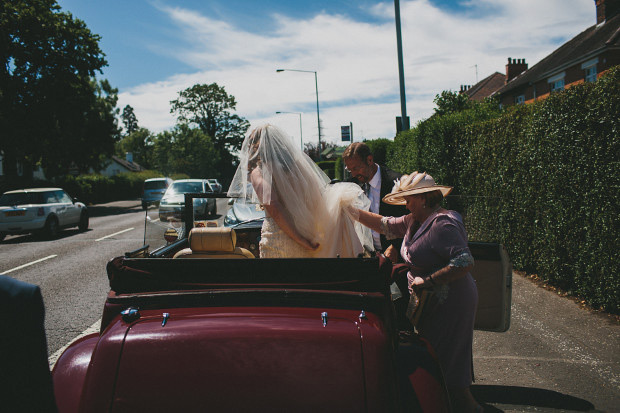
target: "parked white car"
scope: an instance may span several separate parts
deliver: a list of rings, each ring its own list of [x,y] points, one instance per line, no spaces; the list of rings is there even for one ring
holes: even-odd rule
[[[159,217],[161,222],[166,222],[170,220],[182,220],[185,209],[185,193],[207,193],[214,192],[206,179],[182,179],[175,181],[169,186],[161,200],[159,206]],[[198,198],[194,200],[193,208],[195,217],[206,218],[217,214],[217,207],[215,198]]]
[[[58,236],[59,231],[63,228],[73,227],[77,226],[80,231],[86,231],[89,224],[89,217],[87,207],[82,203],[72,198],[62,188],[31,188],[9,191],[5,192],[0,198],[0,242],[8,234],[42,233],[47,237],[52,239]]]

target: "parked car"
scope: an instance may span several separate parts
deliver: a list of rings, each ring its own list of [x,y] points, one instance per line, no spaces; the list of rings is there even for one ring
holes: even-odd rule
[[[158,206],[160,201],[168,187],[172,184],[173,180],[170,178],[164,177],[166,178],[153,178],[145,180],[143,184],[142,197],[141,196],[142,207],[145,211],[148,207],[150,203]]]
[[[221,185],[217,179],[208,179],[208,181],[212,187],[214,192],[217,193],[221,193],[223,189],[222,185]]]
[[[168,188],[160,201],[159,208],[159,217],[161,222],[166,222],[171,218],[178,220],[182,220],[185,209],[185,193],[212,193],[213,191],[206,179],[181,179],[173,182]],[[213,216],[217,213],[217,206],[215,198],[198,198],[194,200],[193,210],[196,217],[205,218]]]
[[[232,198],[229,202],[230,207],[224,219],[224,225],[228,227],[251,222],[257,221],[258,225],[262,225],[262,221],[265,216],[265,211],[256,204],[252,204],[243,202],[238,202],[236,199]]]
[[[184,221],[190,235],[151,251],[147,245],[110,260],[106,267],[110,290],[105,303],[99,332],[79,338],[62,353],[52,370],[58,412],[125,411],[204,411],[206,406],[213,411],[429,411],[450,412],[447,393],[436,356],[429,343],[412,332],[400,332],[389,286],[390,262],[381,256],[317,259],[259,259],[258,249],[250,250],[260,239],[260,223],[230,227],[194,227],[200,223]],[[505,331],[510,319],[510,262],[500,244],[479,244],[472,251],[482,268],[474,273],[480,292],[483,330]]]
[[[0,198],[0,242],[8,234],[42,233],[51,239],[56,238],[61,228],[76,227],[81,231],[87,231],[89,224],[89,217],[87,207],[83,203],[71,198],[62,188],[31,188],[5,192]]]

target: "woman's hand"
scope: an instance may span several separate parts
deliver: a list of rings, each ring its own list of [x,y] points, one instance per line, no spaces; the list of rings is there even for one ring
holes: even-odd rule
[[[389,245],[385,250],[383,254],[387,258],[394,264],[398,263],[398,261],[399,255],[397,250],[395,249],[393,245]]]
[[[425,287],[426,281],[424,278],[417,276],[413,279],[413,281],[412,285],[415,287]]]

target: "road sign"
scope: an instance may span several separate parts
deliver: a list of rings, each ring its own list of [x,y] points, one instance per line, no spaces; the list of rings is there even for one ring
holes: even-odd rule
[[[341,126],[341,140],[344,141],[351,141],[351,129],[350,125],[345,125],[347,126]]]

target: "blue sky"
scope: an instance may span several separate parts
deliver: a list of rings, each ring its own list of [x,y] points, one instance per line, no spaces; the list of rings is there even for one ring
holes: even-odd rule
[[[119,108],[129,104],[134,108],[140,125],[156,132],[169,129],[176,124],[168,103],[177,97],[178,92],[197,83],[217,83],[237,98],[237,113],[256,125],[267,122],[279,125],[296,140],[317,142],[316,95],[313,73],[288,72],[276,73],[277,68],[317,71],[322,132],[325,140],[337,142],[341,125],[353,124],[355,140],[394,137],[396,116],[400,115],[400,102],[393,1],[351,0],[322,0],[306,1],[282,0],[105,0],[58,0],[61,7],[86,23],[91,31],[101,36],[100,45],[109,64],[101,75],[119,89]],[[433,114],[433,97],[443,90],[458,90],[461,84],[473,84],[496,71],[504,72],[507,58],[525,58],[530,67],[563,43],[595,23],[594,0],[400,0],[408,116],[414,124]],[[276,111],[296,113],[279,115]]]

